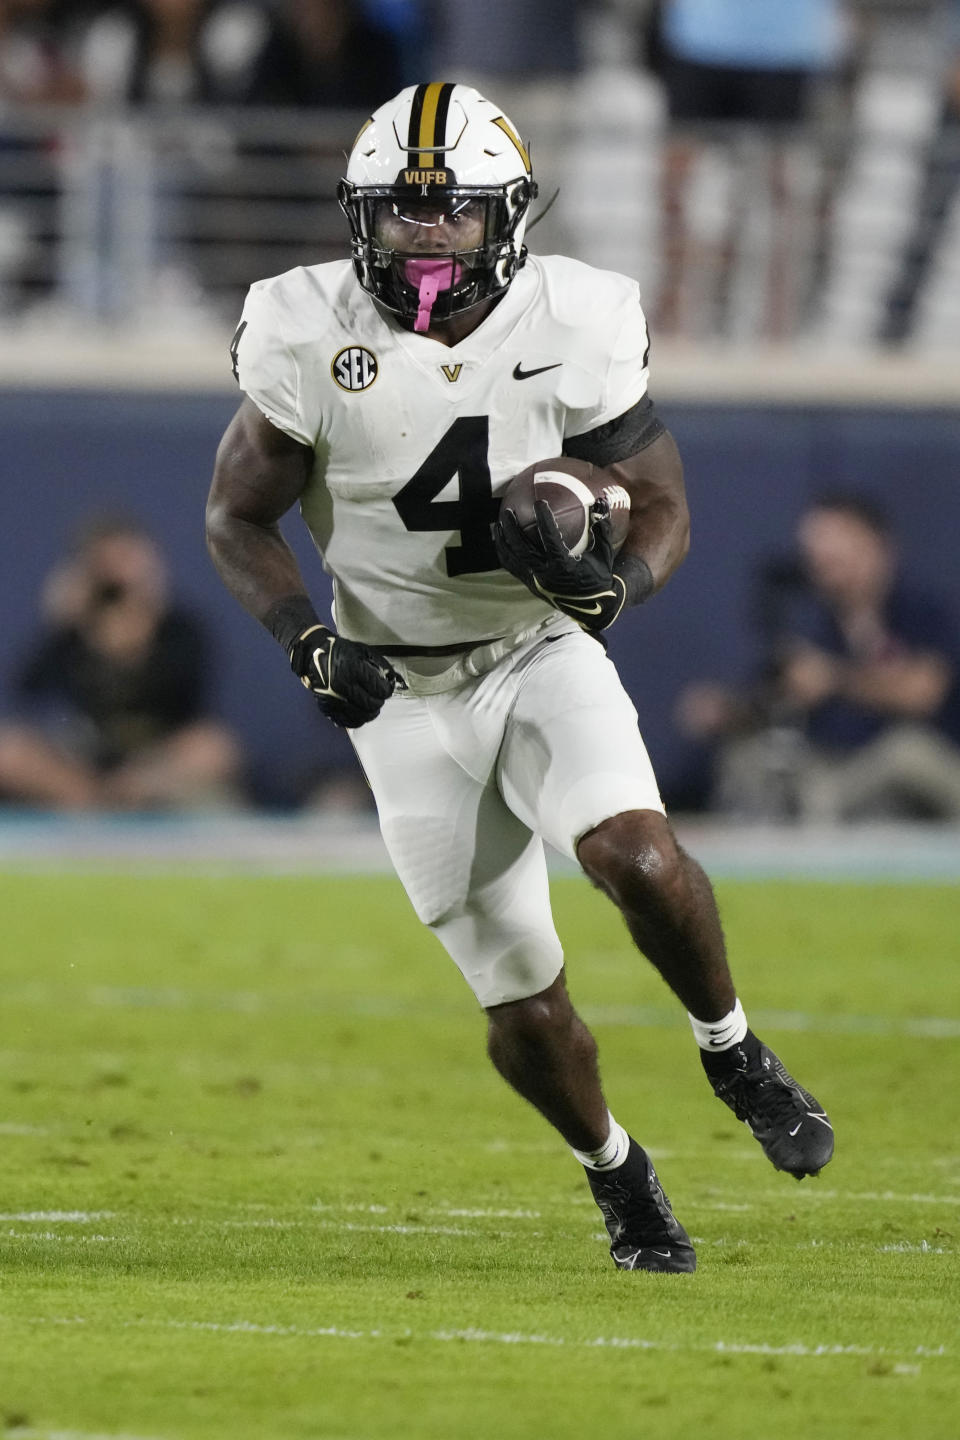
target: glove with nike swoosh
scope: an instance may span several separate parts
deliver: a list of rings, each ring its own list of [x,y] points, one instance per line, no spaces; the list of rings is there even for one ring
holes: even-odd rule
[[[363,644],[340,637],[321,622],[308,596],[296,592],[275,602],[262,617],[262,622],[285,651],[295,674],[315,697],[323,714],[340,727],[353,729],[373,720],[396,688],[405,688],[404,682],[382,654]]]
[[[321,712],[336,725],[349,729],[357,728],[377,717],[384,703],[403,682],[384,656],[366,645],[339,637],[321,622],[307,629],[294,641],[289,653],[291,667],[302,683],[316,698]]]
[[[504,568],[527,586],[535,596],[546,601],[593,633],[605,629],[617,618],[628,598],[627,583],[614,569],[614,551],[610,533],[610,514],[606,500],[600,498],[591,507],[591,538],[587,548],[579,558],[572,555],[564,543],[555,519],[544,500],[535,501],[539,538],[539,545],[525,535],[511,510],[503,508],[493,530],[499,560]]]

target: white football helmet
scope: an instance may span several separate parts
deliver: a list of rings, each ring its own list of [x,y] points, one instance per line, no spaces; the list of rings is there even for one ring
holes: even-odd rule
[[[431,318],[443,320],[506,290],[525,259],[523,237],[529,205],[537,193],[527,150],[507,116],[475,90],[462,84],[436,82],[409,87],[375,111],[356,137],[337,196],[351,226],[353,263],[360,284],[381,304],[425,330]],[[403,238],[417,227],[444,225],[444,237],[452,234],[458,221],[464,221],[464,247],[423,250]]]

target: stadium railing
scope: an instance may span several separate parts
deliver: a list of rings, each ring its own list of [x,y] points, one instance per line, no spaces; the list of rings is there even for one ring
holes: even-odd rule
[[[846,120],[773,137],[753,129],[713,127],[694,133],[695,154],[671,200],[669,137],[655,109],[621,106],[617,125],[603,108],[588,133],[572,132],[542,191],[561,186],[556,212],[530,244],[560,235],[569,253],[637,276],[658,348],[658,373],[675,369],[701,399],[751,393],[753,383],[805,397],[809,375],[819,396],[889,387],[908,400],[912,389],[938,403],[956,400],[960,382],[940,361],[960,344],[960,139],[938,128],[936,96],[923,86],[890,88],[877,76],[863,86]],[[196,383],[208,340],[220,350],[250,281],[301,264],[342,257],[347,236],[334,189],[361,117],[355,113],[205,109],[109,112],[81,109],[5,111],[0,120],[0,383],[31,381],[33,362],[57,375],[87,355],[95,337],[118,354],[137,346],[164,385],[163,353],[172,356],[179,340],[188,383]],[[912,271],[914,282],[903,364],[881,349],[897,282]]]

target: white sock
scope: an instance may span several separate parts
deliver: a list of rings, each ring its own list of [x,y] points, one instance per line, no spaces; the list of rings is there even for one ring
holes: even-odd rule
[[[621,1166],[626,1158],[630,1142],[627,1134],[608,1110],[610,1126],[609,1136],[604,1145],[592,1152],[582,1152],[572,1148],[573,1156],[587,1168],[599,1171],[608,1171]]]
[[[747,1033],[748,1025],[739,998],[730,1012],[720,1020],[708,1022],[699,1021],[691,1014],[689,1018],[695,1037],[700,1048],[706,1051],[713,1052],[728,1050],[742,1041]]]

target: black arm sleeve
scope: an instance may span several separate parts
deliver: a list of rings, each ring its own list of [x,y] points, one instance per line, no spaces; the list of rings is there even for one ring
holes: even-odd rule
[[[666,428],[657,415],[650,396],[644,396],[631,408],[613,420],[581,435],[564,439],[562,450],[564,456],[583,460],[599,467],[605,467],[626,459],[648,447]]]

